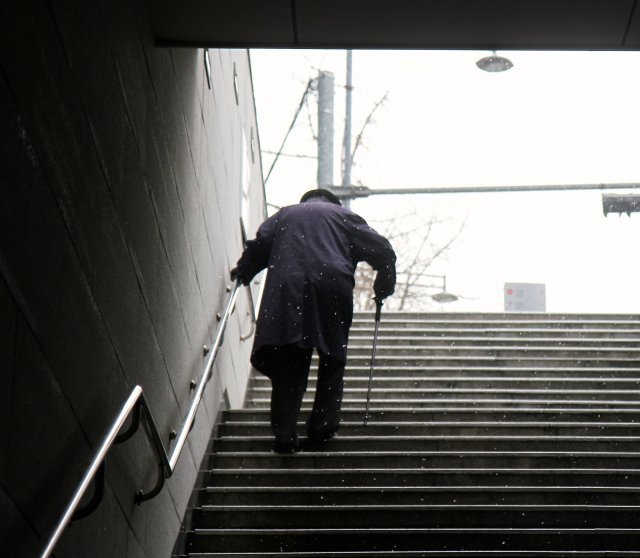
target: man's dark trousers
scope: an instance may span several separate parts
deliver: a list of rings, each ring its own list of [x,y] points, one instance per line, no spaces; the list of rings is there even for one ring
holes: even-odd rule
[[[270,347],[267,359],[267,370],[272,382],[271,413],[271,425],[275,438],[276,446],[297,447],[297,438],[296,425],[304,394],[306,390],[313,348],[303,349],[293,345]],[[333,358],[319,351],[319,364],[315,398],[307,426],[307,434],[314,442],[330,438],[338,429],[340,422],[340,410],[343,392],[344,363]]]

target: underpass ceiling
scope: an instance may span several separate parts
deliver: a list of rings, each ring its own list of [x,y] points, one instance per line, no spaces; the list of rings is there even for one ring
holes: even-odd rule
[[[316,48],[401,48],[499,50],[537,49],[544,50],[636,50],[640,48],[640,9],[636,8],[639,0],[322,0],[147,0],[153,29],[158,44],[219,47]]]

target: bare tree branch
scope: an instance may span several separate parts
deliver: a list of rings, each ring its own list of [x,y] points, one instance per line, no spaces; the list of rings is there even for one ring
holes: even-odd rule
[[[376,229],[386,236],[395,248],[398,259],[396,264],[398,280],[395,294],[388,300],[388,307],[397,310],[409,309],[414,310],[427,308],[432,304],[431,295],[442,286],[425,283],[424,278],[429,276],[429,267],[444,257],[464,230],[464,222],[457,226],[455,231],[442,241],[437,241],[433,238],[450,219],[440,219],[436,217],[426,219],[414,213],[374,223]],[[372,289],[376,273],[370,266],[362,264],[357,267],[355,276],[354,305],[357,310],[373,310],[374,306]]]
[[[434,262],[443,257],[462,232],[464,223],[459,228],[448,240],[436,246],[433,239],[435,229],[439,229],[449,220],[432,217],[426,220],[413,212],[406,215],[381,221],[384,236],[388,238],[396,248],[397,259],[397,273],[403,280],[398,282],[395,294],[388,303],[399,310],[409,307],[417,309],[427,304],[430,299],[429,285],[423,285],[418,282]],[[376,273],[368,264],[362,263],[357,267],[355,275],[354,305],[357,310],[373,310],[375,306],[373,299],[373,286]],[[374,122],[373,118],[377,110],[387,101],[390,91],[387,91],[374,105],[365,120],[357,136],[351,154],[343,153],[342,167],[344,170],[346,157],[350,157],[351,163],[354,166],[355,155],[364,142],[364,135],[368,126]]]
[[[387,91],[379,101],[375,103],[372,109],[367,116],[364,123],[359,132],[356,138],[352,152],[350,156],[352,165],[354,161],[357,150],[363,142],[364,133],[367,126],[373,122],[373,116],[377,109],[384,104],[388,97],[390,91]]]

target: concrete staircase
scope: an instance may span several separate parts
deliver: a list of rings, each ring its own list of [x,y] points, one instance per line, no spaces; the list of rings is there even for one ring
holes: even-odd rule
[[[373,315],[357,314],[351,332],[341,430],[322,452],[305,451],[289,457],[273,454],[268,412],[269,381],[259,375],[252,381],[245,410],[227,412],[209,461],[188,541],[190,556],[400,557],[561,556],[640,556],[640,316],[520,314],[418,314],[386,312],[382,316],[369,425],[362,425],[372,344]],[[315,382],[311,379],[305,405],[308,410]]]

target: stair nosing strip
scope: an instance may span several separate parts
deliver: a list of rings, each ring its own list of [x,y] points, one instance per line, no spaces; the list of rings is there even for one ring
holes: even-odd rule
[[[583,468],[482,468],[436,468],[432,469],[416,468],[400,468],[396,469],[380,468],[354,468],[326,469],[322,470],[311,468],[289,469],[276,468],[266,469],[254,468],[242,469],[217,468],[209,470],[203,470],[204,473],[215,475],[231,474],[246,475],[258,474],[275,475],[281,475],[294,474],[301,475],[312,472],[318,474],[334,475],[342,473],[347,474],[381,474],[385,473],[394,474],[441,474],[445,475],[452,474],[492,474],[505,473],[519,475],[535,474],[548,475],[564,474],[601,475],[640,475],[640,469]]]
[[[341,485],[323,486],[254,486],[250,485],[244,486],[237,486],[208,486],[201,488],[202,492],[211,493],[245,493],[249,492],[270,493],[288,493],[292,491],[299,493],[353,492],[362,493],[427,492],[427,493],[452,492],[478,493],[487,492],[515,493],[522,492],[562,493],[566,492],[601,493],[599,492],[627,493],[631,494],[640,493],[640,486],[631,487],[625,486],[556,485],[552,486],[537,485],[483,485],[415,486],[389,485],[345,486]],[[640,504],[633,507],[640,508]]]
[[[384,393],[401,393],[409,391],[416,394],[423,393],[429,394],[436,393],[449,393],[453,394],[460,393],[490,393],[494,394],[507,393],[519,394],[526,393],[564,395],[574,395],[578,396],[589,395],[619,395],[623,394],[634,395],[640,395],[640,390],[602,390],[558,389],[554,390],[536,389],[510,389],[506,388],[500,389],[464,388],[446,388],[422,388],[414,389],[408,388],[404,390],[401,388],[390,389],[386,387]],[[353,395],[367,393],[367,388],[364,387],[360,388],[345,388],[344,392]],[[251,388],[247,391],[254,393],[258,396],[270,393],[271,388]],[[315,390],[309,390],[306,395],[311,395],[315,393]],[[606,399],[599,399],[590,402],[610,401]],[[542,401],[558,401],[550,399],[538,399]],[[640,399],[634,402],[640,405]],[[376,394],[376,389],[371,393]],[[375,377],[372,382],[375,384]],[[623,398],[621,401],[628,401]],[[381,393],[378,389],[377,393]]]
[[[586,533],[605,533],[610,534],[617,533],[621,534],[636,533],[640,534],[640,528],[608,528],[604,527],[578,528],[556,528],[550,527],[546,528],[536,527],[497,528],[493,527],[479,528],[423,528],[419,527],[381,528],[370,527],[366,528],[342,528],[328,527],[326,528],[277,528],[271,529],[261,528],[196,528],[192,531],[197,535],[216,534],[235,534],[239,535],[256,534],[260,535],[271,534],[275,535],[288,534],[294,534],[307,535],[311,533],[321,534],[326,533],[360,533],[364,534],[381,533],[436,533],[440,532],[447,533],[457,532],[466,533],[483,533],[487,532],[494,533],[523,533],[528,534],[539,533],[543,534],[556,533],[562,534],[567,533],[581,534]]]
[[[431,510],[465,509],[474,510],[509,511],[515,510],[532,511],[562,510],[567,511],[587,510],[592,511],[609,511],[613,510],[626,511],[640,511],[640,505],[623,505],[613,504],[609,505],[595,504],[467,504],[408,504],[322,504],[318,505],[298,504],[267,504],[263,505],[255,504],[223,504],[219,505],[211,504],[206,504],[198,507],[204,511],[308,511],[312,512],[328,510],[339,511],[355,510],[382,511],[422,510],[426,511]]]
[[[497,456],[514,457],[621,457],[640,458],[640,452],[614,452],[608,451],[598,452],[576,451],[466,451],[401,451],[397,450],[375,451],[333,451],[303,452],[285,456],[269,451],[259,450],[261,451],[218,451],[206,454],[212,456],[229,456],[258,457],[269,456],[281,459],[294,459],[307,456],[316,458],[343,457],[355,457],[359,456],[370,457],[388,457],[392,456],[415,457],[436,457],[440,456],[467,457],[493,457]]]
[[[514,408],[496,407],[456,407],[452,408],[448,407],[433,407],[426,409],[412,407],[408,407],[404,409],[400,408],[389,407],[387,408],[376,408],[375,413],[400,413],[404,412],[437,414],[442,413],[503,413],[507,412],[512,413],[557,413],[562,412],[578,414],[593,413],[603,413],[639,414],[640,412],[632,409],[612,409],[607,407],[592,409],[566,408],[568,409],[548,409],[533,407],[529,408],[521,407]],[[227,413],[232,413],[249,414],[253,413],[268,414],[270,409],[257,409],[246,408],[224,411]],[[348,413],[362,412],[361,408],[357,410],[349,409]]]
[[[376,441],[387,440],[410,441],[476,440],[485,441],[497,440],[504,441],[561,441],[566,442],[570,441],[617,442],[640,442],[640,436],[596,436],[540,435],[504,435],[495,437],[488,435],[411,435],[379,434],[368,435],[370,436],[341,434],[339,438],[333,439],[329,444],[338,440],[345,441]],[[217,440],[224,441],[273,441],[273,435],[256,435],[242,436],[224,435],[218,437]]]

